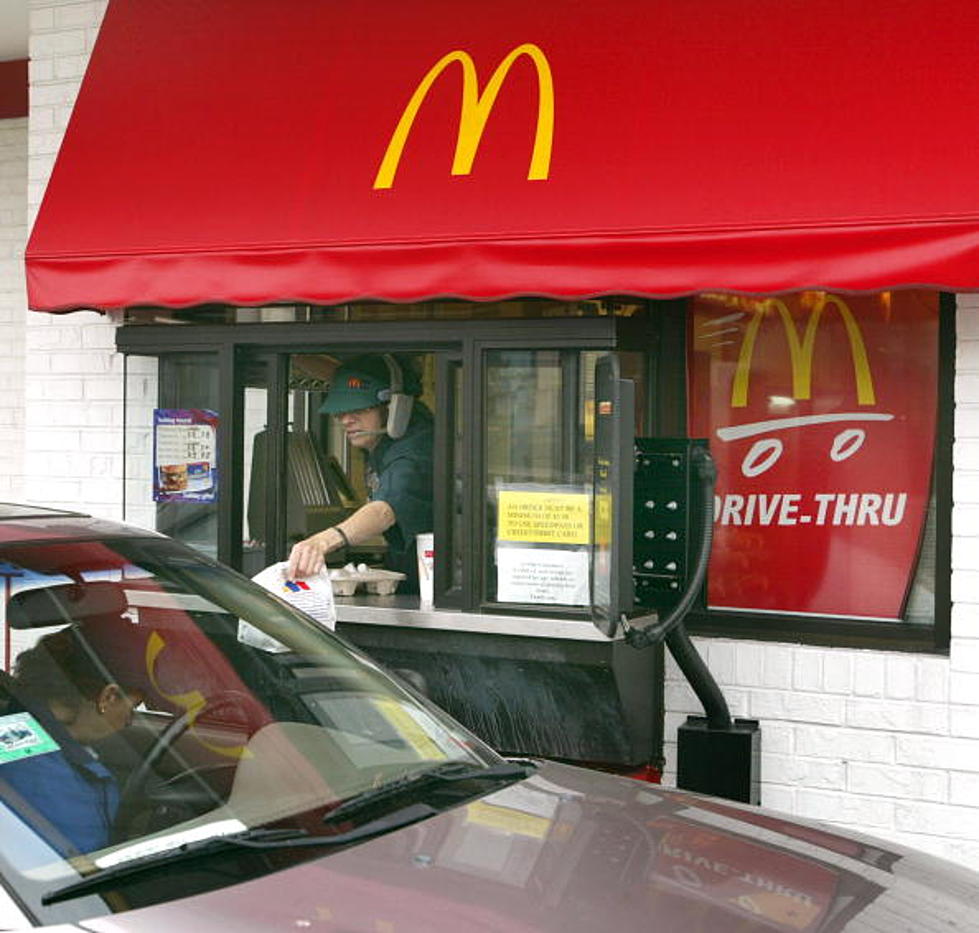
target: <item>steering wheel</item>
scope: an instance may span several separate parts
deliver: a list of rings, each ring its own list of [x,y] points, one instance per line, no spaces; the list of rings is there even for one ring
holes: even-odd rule
[[[113,841],[120,842],[130,837],[126,831],[135,817],[153,801],[146,801],[147,786],[156,776],[154,772],[156,766],[169,752],[172,747],[204,713],[229,708],[245,712],[246,733],[250,736],[269,715],[252,695],[240,690],[226,689],[217,692],[206,698],[204,704],[186,710],[166,725],[156,737],[146,755],[130,775],[121,789],[119,803],[113,827]],[[216,792],[212,792],[215,805],[222,803]]]

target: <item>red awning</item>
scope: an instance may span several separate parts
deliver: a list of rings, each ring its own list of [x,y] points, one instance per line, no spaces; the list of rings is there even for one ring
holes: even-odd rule
[[[975,78],[979,7],[975,0],[589,0],[486,0],[112,0],[26,253],[30,306],[47,310],[220,302],[247,305],[296,300],[328,304],[364,298],[416,300],[432,297],[672,295],[708,290],[773,292],[815,287],[858,291],[916,285],[979,289],[979,82]]]

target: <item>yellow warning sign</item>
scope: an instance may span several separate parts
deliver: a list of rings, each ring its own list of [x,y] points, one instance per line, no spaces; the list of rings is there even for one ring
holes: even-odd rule
[[[517,490],[500,490],[498,501],[498,540],[507,541],[573,545],[586,545],[590,543],[589,511],[589,496],[585,493],[571,493]]]

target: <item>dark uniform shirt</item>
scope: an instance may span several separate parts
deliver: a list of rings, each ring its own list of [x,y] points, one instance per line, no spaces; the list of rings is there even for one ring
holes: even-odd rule
[[[370,453],[368,460],[368,483],[371,501],[385,501],[394,511],[396,523],[383,533],[388,549],[385,561],[386,568],[407,574],[407,580],[399,587],[399,591],[417,591],[418,581],[415,535],[433,530],[433,423],[431,413],[417,402],[405,436],[397,439],[383,437]]]

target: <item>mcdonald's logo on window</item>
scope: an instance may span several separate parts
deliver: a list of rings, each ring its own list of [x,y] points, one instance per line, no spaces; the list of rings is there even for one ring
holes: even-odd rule
[[[841,298],[829,294],[821,296],[810,313],[801,342],[794,320],[786,305],[778,299],[768,299],[756,310],[745,330],[732,387],[731,406],[735,408],[747,406],[749,382],[756,339],[763,321],[777,313],[782,323],[789,350],[792,374],[792,395],[797,400],[811,399],[812,367],[816,334],[824,312],[830,305],[840,313],[848,338],[853,365],[858,405],[876,405],[875,391],[867,353],[861,330],[851,310]]]
[[[481,93],[479,87],[475,64],[471,56],[463,50],[450,51],[432,67],[420,82],[405,108],[389,142],[373,184],[374,189],[386,189],[392,187],[404,147],[418,112],[432,86],[450,64],[458,62],[462,69],[462,98],[457,141],[451,175],[469,175],[485,126],[500,90],[513,64],[522,56],[530,58],[536,68],[538,83],[538,109],[536,131],[527,178],[531,180],[545,180],[549,174],[554,122],[554,95],[552,75],[547,58],[537,45],[526,43],[515,47],[499,64]]]

